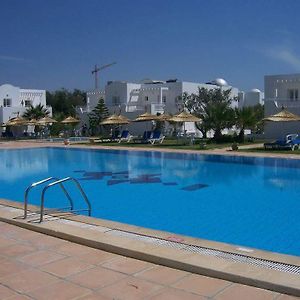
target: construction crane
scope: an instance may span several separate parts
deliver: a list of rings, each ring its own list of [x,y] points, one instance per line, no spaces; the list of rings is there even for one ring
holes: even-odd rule
[[[94,70],[93,68],[92,73],[93,74],[95,74],[95,87],[96,91],[98,88],[98,72],[115,64],[117,63],[115,62],[113,62],[113,63],[105,65],[98,67],[96,63]]]

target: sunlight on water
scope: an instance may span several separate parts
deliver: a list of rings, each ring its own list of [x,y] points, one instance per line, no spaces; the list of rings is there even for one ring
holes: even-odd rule
[[[300,255],[300,241],[299,237],[300,227],[300,161],[283,159],[258,158],[148,152],[67,149],[55,148],[8,150],[0,150],[0,197],[22,201],[25,188],[31,183],[50,176],[62,178],[69,176],[79,179],[92,204],[92,215],[101,218],[208,239],[295,255]],[[66,206],[67,202],[59,187],[47,191],[46,206],[51,207]],[[85,207],[82,199],[72,184],[66,184],[79,208]],[[30,203],[39,204],[41,188],[37,188],[31,195]]]

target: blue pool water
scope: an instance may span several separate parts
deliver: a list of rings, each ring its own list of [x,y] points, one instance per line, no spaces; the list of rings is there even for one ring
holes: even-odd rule
[[[66,149],[58,148],[38,148],[40,149],[0,150],[0,197],[19,201],[23,201],[24,190],[32,182],[51,176],[60,177],[72,176],[79,179],[92,203],[92,215],[101,218],[212,240],[300,256],[300,161],[284,159],[258,158],[151,152]],[[56,187],[46,193],[46,207],[62,207],[67,203],[60,189]],[[79,194],[69,182],[67,184],[80,209],[84,205]],[[32,193],[30,202],[38,205],[40,188]]]

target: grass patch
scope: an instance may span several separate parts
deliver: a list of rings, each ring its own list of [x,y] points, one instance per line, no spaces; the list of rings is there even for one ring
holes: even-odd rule
[[[165,149],[178,149],[191,150],[204,151],[217,149],[221,149],[231,147],[232,143],[215,143],[209,140],[196,140],[194,145],[190,145],[189,141],[185,141],[182,139],[165,139],[162,144],[154,144],[133,142],[129,143],[123,142],[125,143],[112,142],[90,143],[80,143],[80,145],[93,146],[99,145],[99,147],[104,146],[130,147],[135,148],[144,148]],[[252,144],[251,142],[247,142],[238,145],[247,145]],[[205,147],[203,148],[202,144],[205,144]]]

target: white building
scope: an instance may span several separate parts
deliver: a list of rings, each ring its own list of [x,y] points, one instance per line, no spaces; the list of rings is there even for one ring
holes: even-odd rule
[[[106,105],[111,113],[119,113],[120,111],[130,119],[134,119],[139,115],[146,111],[153,114],[166,112],[172,114],[176,114],[182,109],[183,105],[181,99],[184,92],[190,93],[197,93],[198,88],[205,88],[210,89],[217,88],[221,88],[225,90],[231,89],[232,96],[233,98],[238,96],[238,89],[228,85],[225,80],[220,78],[208,83],[199,83],[180,81],[176,79],[172,79],[165,81],[145,79],[139,83],[131,83],[124,81],[109,81],[105,87],[105,91],[93,91],[87,92],[87,107],[76,111],[82,113],[81,118],[84,122],[88,121],[84,112],[90,112],[96,105],[101,97],[104,99]],[[134,131],[139,131],[137,128],[141,126],[132,124],[130,128]],[[238,107],[238,100],[234,100],[231,107]]]
[[[284,75],[269,75],[265,76],[264,80],[265,90],[265,116],[269,116],[274,114],[280,111],[284,107],[289,111],[295,114],[300,115],[300,74],[288,74]],[[265,134],[266,138],[281,138],[287,134],[292,133],[300,133],[300,122],[279,122],[265,122]]]
[[[238,107],[240,108],[245,107],[254,106],[258,104],[264,105],[264,92],[263,92],[256,88],[253,89],[247,92],[240,91],[238,94],[239,103]]]
[[[140,114],[147,111],[153,114],[165,112],[173,114],[177,113],[182,107],[182,103],[181,98],[184,92],[190,93],[197,93],[198,88],[205,88],[209,89],[221,87],[227,89],[231,88],[233,96],[237,95],[238,90],[228,85],[225,80],[218,79],[218,80],[208,84],[180,81],[174,79],[165,81],[153,80],[144,80],[140,83],[117,82],[109,82],[105,89],[105,100],[107,107],[111,110],[121,107],[122,112]],[[234,101],[233,106],[237,106],[237,101]]]
[[[51,116],[52,112],[52,108],[50,106],[46,106],[46,90],[26,89],[22,89],[18,87],[8,84],[4,84],[0,86],[0,124],[7,122],[8,120],[17,116],[22,116],[23,114],[30,105],[36,106],[36,105],[40,104],[47,108]]]

